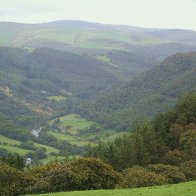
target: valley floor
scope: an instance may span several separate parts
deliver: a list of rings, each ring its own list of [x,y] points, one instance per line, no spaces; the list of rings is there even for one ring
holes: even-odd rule
[[[41,196],[129,196],[135,196],[192,196],[196,195],[196,181],[191,181],[189,182],[188,182],[177,184],[161,186],[147,187],[143,188],[125,189],[105,190],[84,191],[65,192],[50,194],[48,193]]]

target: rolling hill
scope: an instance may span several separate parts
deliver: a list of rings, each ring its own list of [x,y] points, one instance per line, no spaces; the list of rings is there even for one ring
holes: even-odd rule
[[[103,49],[127,49],[129,45],[139,45],[143,46],[148,45],[156,45],[166,43],[170,43],[174,42],[183,44],[187,45],[192,45],[196,44],[196,32],[194,31],[176,29],[172,30],[162,29],[154,29],[135,27],[128,26],[122,25],[111,25],[81,21],[69,20],[37,24],[27,24],[17,23],[1,22],[0,25],[1,32],[0,33],[0,46],[23,47],[35,48],[44,47],[49,47],[59,49],[64,49],[72,47],[92,48]]]
[[[196,82],[196,52],[191,52],[189,53],[179,53],[171,56],[164,60],[160,65],[156,66],[150,70],[134,78],[131,82],[124,86],[103,94],[102,96],[87,104],[83,106],[83,110],[79,112],[84,116],[94,120],[102,124],[106,127],[114,128],[120,130],[125,130],[130,129],[130,127],[135,120],[140,120],[143,118],[148,118],[152,117],[155,113],[164,111],[175,103],[177,97],[183,93],[188,91],[195,90]]]
[[[83,93],[89,95],[100,91],[101,90],[106,89],[119,83],[118,77],[117,78],[107,71],[107,66],[111,67],[110,65],[90,57],[74,53],[58,51],[51,49],[47,48],[37,49],[32,52],[29,52],[23,49],[13,48],[0,48],[0,58],[1,68],[0,66],[1,76],[0,85],[9,87],[13,91],[23,96],[26,96],[36,94],[36,95],[45,94],[48,96],[61,94],[62,91],[67,91],[78,95]]]

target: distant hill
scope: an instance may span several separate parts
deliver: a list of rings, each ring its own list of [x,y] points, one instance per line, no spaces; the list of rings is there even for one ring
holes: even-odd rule
[[[46,47],[66,49],[72,47],[90,48],[103,49],[117,49],[126,50],[128,45],[133,45],[150,46],[157,45],[165,43],[170,43],[174,42],[183,44],[187,45],[196,45],[196,31],[173,29],[175,30],[161,29],[156,29],[135,27],[123,25],[111,25],[81,21],[69,20],[37,24],[24,24],[20,23],[0,22],[0,46],[19,47],[26,47],[31,48]]]
[[[44,91],[46,96],[55,95],[59,95],[62,91],[66,91],[74,94],[78,96],[88,97],[89,96],[111,87],[119,83],[119,80],[113,75],[107,71],[107,66],[110,67],[112,66],[103,62],[90,57],[74,53],[68,52],[57,51],[52,49],[45,48],[37,49],[31,52],[29,52],[26,50],[14,48],[0,48],[0,65],[1,63],[0,72],[0,86],[5,86],[10,88],[15,93],[25,97],[35,95],[42,95]]]
[[[95,120],[100,123],[104,124],[106,128],[107,127],[111,127],[120,130],[130,129],[129,128],[135,120],[140,120],[145,117],[146,118],[152,117],[155,113],[164,111],[175,103],[177,97],[183,93],[188,92],[186,91],[196,90],[196,52],[191,52],[189,53],[180,53],[170,56],[159,65],[144,73],[134,78],[131,82],[124,86],[104,94],[99,98],[93,101],[91,104],[85,105],[82,111],[80,111],[83,115]]]

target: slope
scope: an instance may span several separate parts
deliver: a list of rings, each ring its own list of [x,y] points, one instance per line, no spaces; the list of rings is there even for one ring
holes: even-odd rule
[[[122,87],[109,92],[104,94],[99,98],[95,100],[90,104],[86,104],[80,112],[82,115],[101,123],[106,127],[111,127],[120,130],[124,130],[129,129],[133,122],[140,119],[144,117],[148,118],[152,117],[155,113],[164,111],[169,107],[173,105],[179,95],[188,91],[195,90],[196,82],[196,52],[191,52],[189,53],[181,53],[170,56],[159,65],[148,71],[136,77],[128,84]]]
[[[100,91],[108,88],[119,83],[119,81],[117,78],[107,71],[107,66],[110,67],[110,65],[100,61],[87,56],[74,53],[58,51],[51,49],[45,48],[37,49],[32,52],[27,51],[22,49],[12,48],[0,48],[0,65],[1,63],[0,72],[0,85],[8,87],[16,93],[20,95],[25,96],[39,95],[43,97],[43,94],[47,94],[44,96],[56,95],[61,94],[62,91],[74,93],[76,95],[80,96],[80,94],[87,97],[89,95],[98,93]]]
[[[40,24],[25,24],[17,23],[1,22],[0,25],[1,32],[0,33],[0,45],[2,46],[40,48],[39,47],[63,48],[65,49],[71,46],[86,48],[111,49],[126,49],[129,44],[146,46],[144,45],[155,45],[165,43],[174,42],[186,44],[196,44],[196,31],[180,30],[155,29],[135,27],[119,25],[108,25],[104,24],[87,22],[83,21],[66,20],[64,21],[58,21]]]

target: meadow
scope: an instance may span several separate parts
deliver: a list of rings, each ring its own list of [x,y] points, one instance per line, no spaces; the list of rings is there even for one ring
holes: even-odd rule
[[[141,188],[125,189],[105,190],[82,191],[67,192],[63,192],[50,194],[44,194],[41,196],[131,196],[129,195],[134,196],[192,196],[196,195],[196,181],[192,181],[184,183],[169,185],[161,186],[157,186]]]

